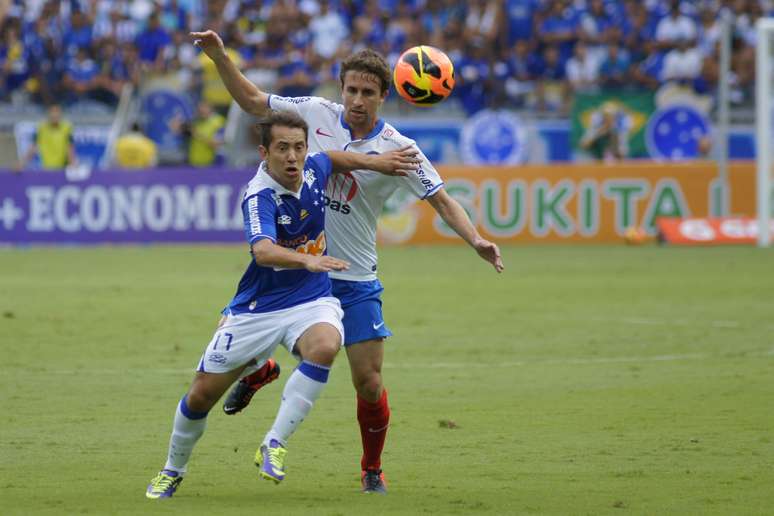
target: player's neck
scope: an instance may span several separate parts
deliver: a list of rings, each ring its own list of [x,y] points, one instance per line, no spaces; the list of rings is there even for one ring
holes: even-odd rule
[[[350,132],[353,140],[357,140],[362,139],[368,136],[373,130],[377,124],[379,118],[374,118],[370,123],[356,124],[350,124]]]
[[[302,183],[302,179],[300,176],[297,180],[293,181],[273,173],[266,167],[266,173],[279,184],[283,187],[289,191],[294,192],[298,191]]]

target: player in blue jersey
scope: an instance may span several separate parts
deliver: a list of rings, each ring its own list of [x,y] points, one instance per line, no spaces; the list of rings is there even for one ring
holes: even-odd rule
[[[386,487],[381,467],[381,456],[389,423],[390,412],[381,372],[384,353],[384,339],[392,334],[382,316],[381,297],[382,287],[377,277],[376,224],[384,203],[396,190],[401,189],[419,199],[426,199],[444,221],[499,273],[504,269],[497,245],[481,237],[460,205],[443,189],[443,181],[433,166],[413,142],[379,117],[379,111],[388,94],[391,72],[383,57],[367,48],[345,59],[341,67],[342,105],[317,97],[285,98],[263,92],[242,75],[226,53],[222,41],[214,31],[191,33],[197,45],[213,60],[224,83],[235,100],[247,112],[260,117],[270,109],[292,112],[301,116],[310,125],[309,144],[312,151],[344,150],[360,153],[384,153],[411,145],[421,158],[420,169],[404,177],[384,177],[359,170],[339,176],[328,184],[325,197],[329,210],[326,220],[326,233],[332,253],[349,261],[352,265],[347,271],[332,271],[333,295],[340,300],[344,311],[345,345],[357,398],[357,415],[362,441],[361,476],[363,492],[386,493]],[[248,404],[255,390],[266,383],[266,372],[259,372],[240,381],[228,396],[223,408],[228,413],[236,413]]]
[[[307,154],[308,127],[300,117],[291,113],[274,112],[261,123],[262,144],[259,150],[264,161],[246,189],[242,206],[246,235],[253,259],[241,279],[236,293],[224,312],[224,317],[199,362],[193,383],[177,407],[165,466],[147,487],[146,497],[163,498],[172,496],[183,478],[193,447],[204,432],[208,412],[233,382],[251,368],[262,368],[280,343],[302,360],[285,384],[278,413],[254,458],[262,477],[278,483],[283,480],[287,440],[307,415],[326,384],[330,368],[344,337],[340,303],[332,294],[328,272],[348,269],[348,262],[327,255],[326,248],[324,191],[330,175],[364,167],[387,174],[403,175],[416,169],[418,162],[413,151],[406,149],[379,156],[337,152]]]

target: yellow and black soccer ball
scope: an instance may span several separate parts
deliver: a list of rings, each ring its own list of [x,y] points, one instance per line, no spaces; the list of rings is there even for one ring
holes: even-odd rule
[[[411,104],[419,106],[429,106],[437,104],[449,96],[455,85],[453,64],[444,52],[434,47],[424,45],[410,48],[401,54],[394,68],[393,79],[395,87],[400,96]]]

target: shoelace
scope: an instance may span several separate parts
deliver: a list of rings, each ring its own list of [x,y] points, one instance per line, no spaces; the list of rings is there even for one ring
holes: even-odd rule
[[[380,473],[376,471],[367,471],[365,477],[366,489],[371,490],[375,489],[379,487],[381,483]]]
[[[285,448],[277,447],[279,448],[269,448],[268,453],[269,457],[269,461],[273,468],[279,470],[283,470],[283,465],[284,457],[287,451]]]
[[[171,484],[177,480],[177,477],[172,477],[168,475],[160,474],[154,479],[153,486],[154,491],[165,491],[169,488]]]

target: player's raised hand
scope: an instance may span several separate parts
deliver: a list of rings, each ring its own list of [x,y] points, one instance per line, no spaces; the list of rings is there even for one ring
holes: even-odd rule
[[[311,272],[326,272],[347,270],[349,267],[349,262],[329,256],[314,256],[310,255],[306,265],[306,269]]]
[[[480,239],[475,243],[474,247],[479,256],[493,265],[496,271],[500,274],[504,269],[504,265],[500,253],[499,247],[494,243],[484,239]]]
[[[208,30],[203,32],[190,32],[189,35],[193,40],[194,45],[202,49],[213,61],[218,57],[225,55],[225,47],[222,40],[217,33],[211,30]]]
[[[416,147],[410,145],[400,149],[373,156],[374,164],[373,170],[387,175],[400,176],[405,176],[417,170],[421,164]]]

